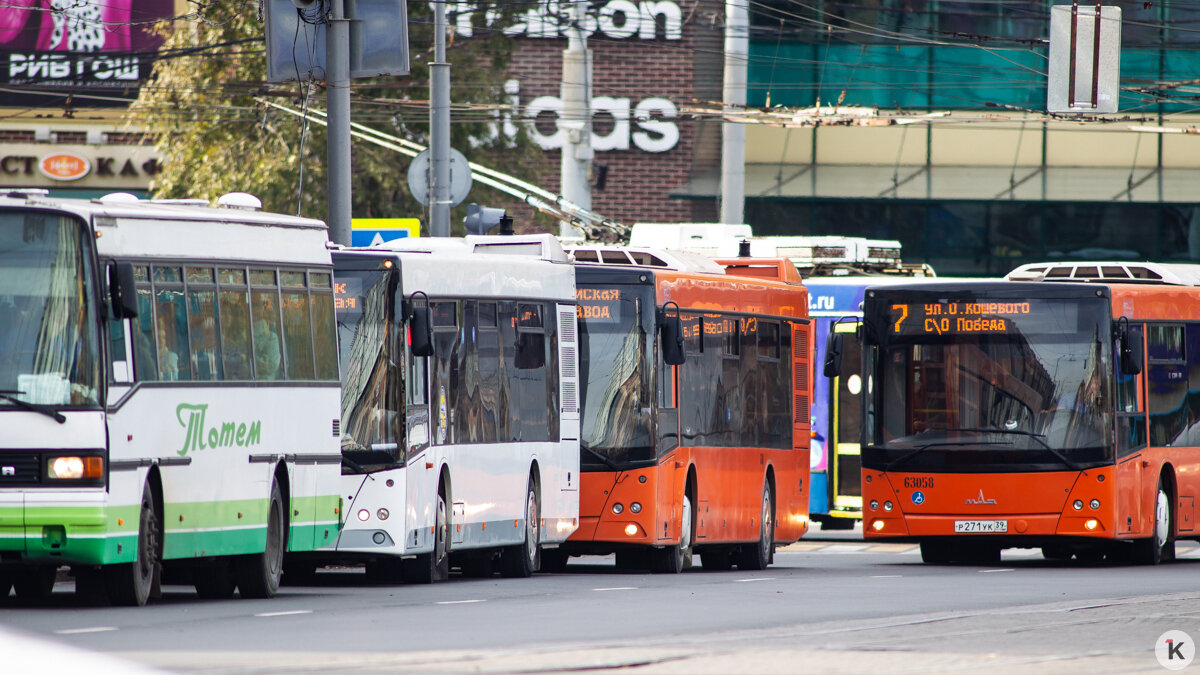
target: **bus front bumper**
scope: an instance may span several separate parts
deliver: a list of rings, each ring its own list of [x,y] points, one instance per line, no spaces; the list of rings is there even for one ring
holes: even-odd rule
[[[131,562],[136,558],[139,506],[115,507],[107,503],[107,493],[101,489],[72,490],[31,490],[0,493],[0,559],[35,563],[96,565]]]

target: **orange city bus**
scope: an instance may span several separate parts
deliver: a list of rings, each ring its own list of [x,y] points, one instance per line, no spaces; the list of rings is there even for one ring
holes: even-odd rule
[[[785,260],[742,259],[721,263],[683,253],[631,248],[576,248],[576,266],[581,424],[580,527],[558,550],[543,553],[543,569],[562,568],[570,555],[615,553],[617,567],[676,573],[689,566],[696,551],[705,569],[763,569],[772,561],[775,544],[794,542],[807,531],[808,515],[810,358],[807,295],[793,264]]]
[[[1001,281],[900,285],[867,289],[864,302],[864,372],[869,373],[863,423],[864,534],[867,539],[919,542],[924,562],[995,562],[1003,547],[1040,547],[1046,559],[1129,560],[1152,564],[1173,558],[1175,539],[1197,539],[1195,503],[1200,491],[1200,338],[1200,266],[1112,263],[1026,264]],[[827,361],[827,375],[838,365]]]

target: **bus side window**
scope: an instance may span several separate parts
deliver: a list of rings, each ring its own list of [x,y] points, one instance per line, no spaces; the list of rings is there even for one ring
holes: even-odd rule
[[[280,339],[280,319],[278,290],[274,270],[250,270],[252,335],[254,351],[255,380],[278,380],[284,377],[285,367]]]
[[[186,381],[192,379],[191,375],[187,312],[181,268],[177,267],[154,266],[151,270],[155,296],[156,340],[158,359],[159,379],[169,381]]]
[[[311,297],[314,347],[314,356],[317,379],[336,381],[338,377],[338,362],[336,328],[334,304],[332,289],[332,276],[329,272],[309,272],[309,280]]]
[[[188,321],[191,346],[189,358],[194,379],[199,380],[216,380],[223,379],[218,347],[215,304],[216,298],[214,270],[210,268],[186,267],[186,278],[188,286],[187,299]]]
[[[281,296],[281,305],[283,309],[283,334],[285,350],[285,358],[289,379],[314,379],[315,371],[313,351],[311,313],[304,272],[282,271],[280,275],[282,289]]]
[[[135,370],[137,381],[153,381],[159,379],[157,363],[156,340],[154,332],[155,321],[153,296],[149,281],[149,269],[145,266],[135,266],[135,279],[137,283],[138,315],[134,320],[133,333]]]
[[[220,268],[218,276],[221,286],[219,294],[220,328],[225,378],[229,380],[252,380],[251,356],[252,352],[249,303],[249,294],[246,285],[246,273],[244,269],[228,268]]]

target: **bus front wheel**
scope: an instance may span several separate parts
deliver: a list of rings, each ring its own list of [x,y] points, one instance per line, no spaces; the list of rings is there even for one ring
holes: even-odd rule
[[[144,486],[140,508],[138,537],[136,547],[135,560],[131,563],[114,564],[106,568],[106,573],[110,600],[114,605],[137,606],[145,605],[159,580],[161,572],[161,560],[160,519],[149,483]]]
[[[655,559],[654,572],[677,574],[691,565],[693,540],[693,511],[691,495],[685,493],[682,502],[681,511],[680,542],[676,545],[654,550]]]
[[[418,555],[413,559],[403,561],[402,574],[406,583],[415,584],[427,584],[445,580],[449,574],[449,560],[448,543],[449,525],[445,495],[439,491],[436,507],[433,551]]]

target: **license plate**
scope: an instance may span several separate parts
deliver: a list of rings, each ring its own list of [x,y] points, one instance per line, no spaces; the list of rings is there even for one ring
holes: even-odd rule
[[[1009,530],[1007,520],[956,520],[954,523],[954,531],[957,533],[1005,533]]]

